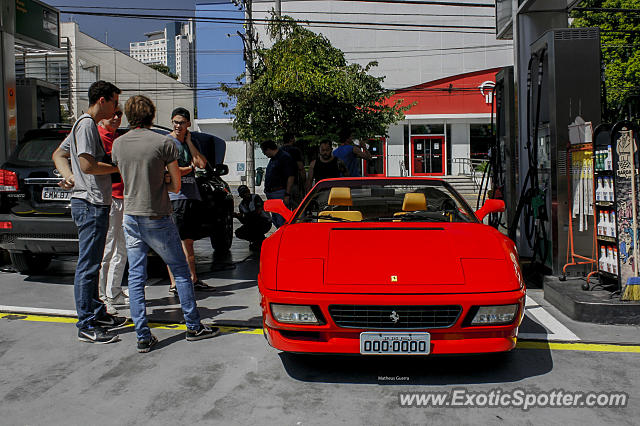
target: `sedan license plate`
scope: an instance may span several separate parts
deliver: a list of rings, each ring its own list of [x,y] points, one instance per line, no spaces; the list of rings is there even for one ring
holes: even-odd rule
[[[42,200],[59,201],[70,200],[72,192],[61,188],[51,187],[44,187],[42,191]]]
[[[426,332],[405,333],[397,332],[362,332],[360,335],[360,354],[382,354],[397,355],[418,354],[425,355],[430,353],[430,334]]]

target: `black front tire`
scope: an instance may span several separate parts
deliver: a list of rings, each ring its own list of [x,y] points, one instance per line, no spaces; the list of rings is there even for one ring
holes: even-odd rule
[[[225,215],[221,216],[215,226],[214,233],[212,239],[212,245],[215,252],[222,253],[229,252],[233,241],[233,210],[227,210]]]
[[[35,274],[42,273],[49,265],[52,259],[52,255],[46,254],[35,254],[28,252],[10,252],[9,254],[11,262],[15,270],[22,274]]]

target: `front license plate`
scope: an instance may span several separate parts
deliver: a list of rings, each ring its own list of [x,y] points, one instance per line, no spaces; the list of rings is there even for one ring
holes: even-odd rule
[[[360,335],[360,354],[384,354],[395,355],[418,354],[425,355],[430,353],[430,334],[426,332],[407,333],[389,332],[362,332]]]
[[[61,188],[51,187],[44,187],[42,191],[42,200],[59,201],[70,200],[72,192]]]

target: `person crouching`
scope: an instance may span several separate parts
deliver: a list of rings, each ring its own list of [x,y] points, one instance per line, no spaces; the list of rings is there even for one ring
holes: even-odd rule
[[[242,224],[235,232],[236,237],[250,242],[250,250],[255,251],[259,250],[267,232],[270,230],[272,225],[270,216],[263,208],[263,201],[260,196],[256,194],[252,194],[246,185],[241,185],[238,189],[238,194],[242,199],[238,207],[239,212],[234,212],[234,215]]]

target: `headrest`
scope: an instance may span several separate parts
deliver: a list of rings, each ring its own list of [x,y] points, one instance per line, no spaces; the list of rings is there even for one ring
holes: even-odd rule
[[[424,193],[405,193],[404,198],[402,209],[404,211],[420,211],[427,210],[426,198]]]
[[[333,187],[330,192],[328,200],[328,205],[335,206],[352,206],[353,204],[351,197],[351,192],[349,187]]]

